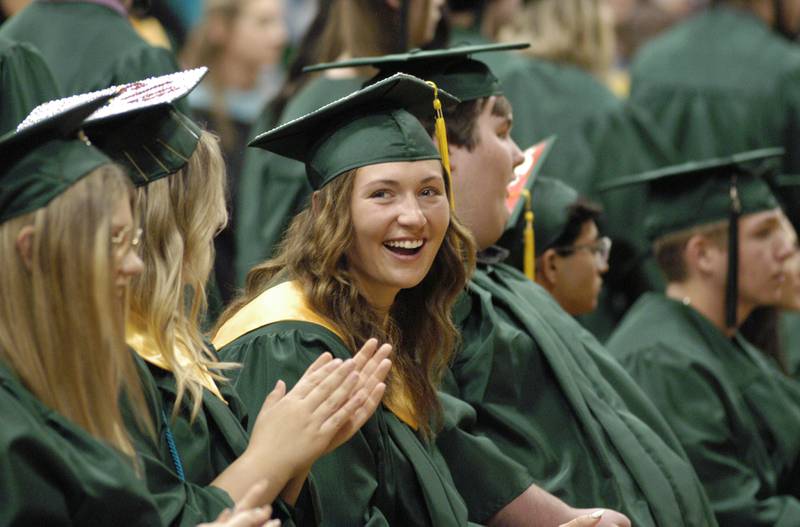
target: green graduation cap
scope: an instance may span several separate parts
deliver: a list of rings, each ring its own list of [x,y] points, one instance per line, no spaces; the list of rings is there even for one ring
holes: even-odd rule
[[[432,82],[464,102],[503,93],[498,80],[485,63],[471,58],[474,54],[529,48],[529,43],[512,43],[505,44],[471,45],[435,50],[413,50],[406,53],[371,57],[356,58],[337,62],[314,65],[303,69],[307,72],[346,67],[370,66],[378,69],[379,73],[365,84],[371,84],[399,72],[406,73]]]
[[[81,140],[81,127],[85,118],[113,97],[114,93],[103,93],[62,106],[55,112],[33,125],[19,128],[0,137],[0,223],[43,207],[81,178],[99,166],[113,162],[107,156],[89,144],[84,136]]]
[[[259,135],[250,142],[250,146],[261,148],[304,163],[312,188],[318,189],[349,170],[373,164],[397,161],[442,159],[432,140],[415,115],[434,114],[435,103],[454,104],[459,101],[443,91],[435,89],[423,80],[404,74],[397,74],[391,77],[355,92],[306,115]]]
[[[199,141],[201,130],[199,126],[175,108],[172,103],[188,94],[201,81],[208,69],[203,67],[146,79],[75,97],[91,96],[96,93],[114,92],[118,95],[107,105],[101,108],[86,119],[84,129],[92,143],[126,168],[135,185],[140,186],[174,173],[185,165],[195,150]],[[58,101],[53,101],[35,109],[27,119],[35,120],[72,97]]]
[[[726,322],[729,328],[736,325],[736,308],[738,265],[738,218],[742,215],[780,207],[768,181],[777,172],[779,159],[784,153],[783,148],[768,148],[735,154],[731,156],[690,162],[613,180],[599,187],[599,191],[603,192],[630,185],[647,184],[647,211],[644,224],[646,233],[652,241],[671,233],[723,220],[729,220],[728,250],[729,258],[726,298]]]

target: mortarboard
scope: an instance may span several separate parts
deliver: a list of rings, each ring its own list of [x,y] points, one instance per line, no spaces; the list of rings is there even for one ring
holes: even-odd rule
[[[736,300],[738,293],[738,219],[742,215],[780,207],[767,179],[778,169],[777,161],[784,153],[783,148],[766,148],[708,160],[695,161],[612,180],[598,187],[598,191],[603,192],[630,185],[647,184],[647,210],[644,222],[645,232],[652,241],[669,234],[723,220],[729,221],[728,246],[728,272],[726,292],[726,323],[728,327],[736,327]]]
[[[422,80],[405,74],[397,74],[391,77],[355,92],[308,114],[259,135],[250,142],[250,146],[261,148],[304,163],[312,188],[318,189],[349,170],[369,165],[397,161],[411,161],[442,158],[429,135],[415,116],[434,112],[434,104],[440,100],[446,104],[455,104],[458,100],[441,90],[437,90]]]
[[[356,58],[332,63],[318,64],[304,68],[304,72],[346,67],[369,66],[379,69],[379,73],[365,84],[371,84],[399,72],[409,74],[433,82],[440,88],[447,91],[463,102],[502,94],[501,84],[485,63],[471,58],[474,54],[522,49],[530,46],[526,43],[471,45],[435,50],[413,50],[406,53],[371,57]]]
[[[92,143],[126,168],[135,185],[140,186],[174,173],[186,164],[196,148],[201,134],[201,128],[171,104],[188,94],[200,81],[207,72],[207,68],[202,67],[147,79],[46,103],[34,109],[24,123],[35,122],[54,111],[61,105],[100,93],[116,93],[117,97],[85,119],[84,130]]]
[[[63,105],[37,122],[0,136],[0,210],[0,222],[28,213],[45,206],[81,178],[100,166],[113,162],[81,136],[81,127],[85,118],[112,98],[113,93],[101,93]]]

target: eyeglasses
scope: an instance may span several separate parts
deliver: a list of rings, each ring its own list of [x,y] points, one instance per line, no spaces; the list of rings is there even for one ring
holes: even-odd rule
[[[116,256],[120,257],[124,257],[128,250],[136,247],[140,244],[143,231],[143,228],[136,228],[131,237],[131,228],[124,228],[117,234],[111,238],[111,245]]]
[[[607,237],[602,237],[591,243],[554,248],[557,253],[563,256],[569,255],[581,250],[589,250],[595,257],[598,261],[598,263],[606,264],[609,258],[612,245],[612,241]]]

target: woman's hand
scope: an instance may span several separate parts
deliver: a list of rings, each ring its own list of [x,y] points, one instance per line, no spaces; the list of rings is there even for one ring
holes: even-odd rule
[[[356,371],[360,372],[360,381],[356,388],[356,393],[362,392],[365,396],[364,402],[356,408],[332,439],[325,453],[331,452],[349,440],[364,424],[370,418],[381,402],[386,386],[384,382],[391,367],[390,355],[393,347],[387,343],[378,347],[378,340],[373,338],[367,341],[353,358],[356,365]]]
[[[279,381],[265,400],[255,422],[248,447],[243,454],[211,483],[227,491],[237,504],[256,480],[269,480],[269,485],[262,497],[261,504],[271,503],[293,477],[308,470],[312,463],[326,450],[332,438],[347,421],[349,416],[365,403],[367,395],[352,394],[360,380],[353,360],[332,359],[330,353],[324,353],[311,366],[291,391],[287,393],[285,383]]]
[[[217,518],[214,522],[201,524],[196,527],[280,527],[281,523],[280,520],[270,520],[271,512],[271,508],[269,505],[262,507],[258,506],[267,487],[267,483],[264,481],[257,483],[248,491],[234,510],[230,509],[224,510]]]
[[[603,517],[605,510],[598,510],[590,514],[580,516],[572,520],[565,524],[562,524],[558,527],[593,527],[599,524]]]
[[[631,527],[631,522],[625,515],[613,510],[608,509],[604,510],[597,510],[577,509],[576,512],[582,514],[563,526],[564,527]]]

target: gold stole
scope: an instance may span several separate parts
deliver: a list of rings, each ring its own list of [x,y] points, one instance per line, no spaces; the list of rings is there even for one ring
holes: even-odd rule
[[[172,371],[172,369],[161,354],[157,349],[152,339],[140,333],[128,330],[126,337],[127,344],[136,351],[139,356],[146,361],[166,371]],[[227,404],[227,403],[218,388],[213,378],[205,367],[198,364],[189,356],[183,343],[177,341],[175,352],[177,361],[180,366],[186,368],[191,368],[204,388],[208,389],[214,395]]]
[[[243,307],[221,327],[212,340],[215,347],[220,349],[250,331],[281,321],[303,321],[321,326],[332,332],[344,342],[343,334],[333,322],[313,310],[308,304],[300,284],[295,281],[286,281],[265,291]],[[384,405],[401,420],[416,430],[418,426],[413,414],[409,409],[411,405],[408,398],[402,390],[395,390],[396,394],[391,401],[384,399]]]

